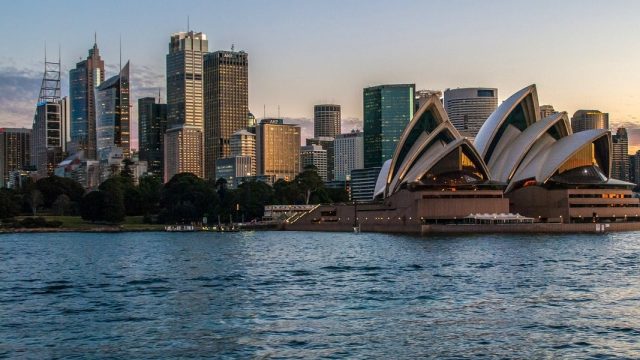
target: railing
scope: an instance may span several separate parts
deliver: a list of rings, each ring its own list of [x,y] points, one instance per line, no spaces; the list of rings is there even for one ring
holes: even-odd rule
[[[312,212],[320,206],[322,205],[318,204],[306,211],[302,212],[298,212],[293,215],[285,220],[286,223],[291,224],[295,223],[297,221],[305,215]]]

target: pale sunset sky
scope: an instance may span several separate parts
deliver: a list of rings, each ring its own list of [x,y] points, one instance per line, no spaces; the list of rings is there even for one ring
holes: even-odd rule
[[[549,104],[572,115],[577,109],[596,109],[609,113],[612,127],[623,126],[631,128],[631,143],[640,146],[640,123],[640,1],[496,1],[375,1],[353,0],[291,1],[278,0],[244,1],[108,1],[68,0],[55,2],[25,0],[4,2],[0,18],[0,49],[0,127],[30,127],[42,77],[45,41],[49,56],[56,57],[60,46],[63,72],[63,95],[68,93],[68,71],[87,54],[96,33],[108,77],[116,74],[119,60],[119,40],[121,36],[123,60],[131,60],[132,100],[146,96],[156,96],[160,87],[164,98],[165,76],[165,58],[171,33],[186,30],[189,16],[191,30],[205,32],[209,38],[209,51],[234,48],[249,53],[250,109],[257,117],[277,115],[279,105],[281,116],[304,127],[303,135],[310,136],[314,104],[330,102],[342,105],[343,133],[362,126],[362,87],[388,83],[415,83],[418,89],[438,89],[482,86],[498,88],[500,102],[527,84],[536,83],[541,104]],[[133,121],[138,116],[134,108]]]

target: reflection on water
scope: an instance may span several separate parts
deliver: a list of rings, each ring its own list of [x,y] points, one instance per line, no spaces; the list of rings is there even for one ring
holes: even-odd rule
[[[238,233],[17,234],[0,236],[0,357],[91,357],[143,358],[224,356],[236,358],[267,357],[288,358],[349,357],[372,358],[462,358],[476,356],[533,358],[548,357],[640,357],[640,232],[602,235],[519,235],[422,238],[376,234],[260,232]]]

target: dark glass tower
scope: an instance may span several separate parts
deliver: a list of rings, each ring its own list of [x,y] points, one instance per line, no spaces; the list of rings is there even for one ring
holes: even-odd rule
[[[76,64],[76,68],[71,70],[69,76],[70,86],[69,90],[70,104],[70,114],[71,118],[70,123],[72,150],[77,151],[84,150],[86,159],[96,159],[96,120],[95,116],[96,112],[94,89],[104,81],[104,61],[100,58],[99,50],[95,42],[93,48],[89,50],[89,56],[84,60]]]
[[[213,179],[217,177],[215,167],[216,160],[231,155],[230,144],[231,135],[240,130],[248,127],[248,55],[243,51],[238,52],[230,51],[218,51],[204,55],[204,113],[205,117],[204,130],[205,160],[205,178]]]
[[[364,164],[365,168],[381,166],[385,161],[392,158],[398,141],[404,129],[411,119],[414,113],[414,102],[415,84],[399,84],[397,85],[382,85],[363,89],[364,139]]]
[[[146,97],[138,100],[138,117],[139,139],[139,160],[148,162],[148,171],[162,179],[164,171],[163,165],[164,147],[164,134],[166,130],[167,116],[167,104],[157,104],[154,97]]]
[[[95,91],[96,114],[97,154],[99,160],[107,160],[111,151],[116,147],[122,149],[122,155],[126,158],[130,158],[130,113],[129,106],[130,102],[129,97],[129,62],[121,69],[119,74],[102,83]]]

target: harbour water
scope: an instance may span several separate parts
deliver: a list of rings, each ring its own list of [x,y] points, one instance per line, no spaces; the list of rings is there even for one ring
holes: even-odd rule
[[[202,358],[461,358],[484,357],[511,358],[640,358],[640,232],[596,235],[498,235],[419,237],[372,234],[273,232],[230,233],[0,234],[0,358]]]

